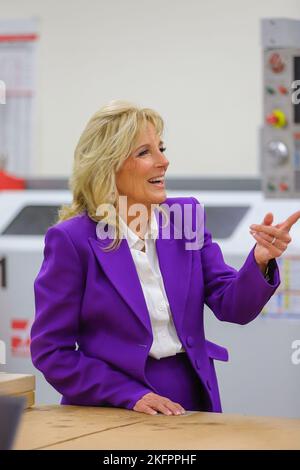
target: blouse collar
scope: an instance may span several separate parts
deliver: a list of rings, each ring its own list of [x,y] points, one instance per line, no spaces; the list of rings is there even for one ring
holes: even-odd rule
[[[124,236],[127,240],[129,247],[135,249],[139,250],[143,249],[144,245],[144,240],[141,239],[137,234],[133,232],[125,222],[121,216],[119,215],[120,227]],[[148,228],[145,234],[145,239],[151,239],[156,240],[158,233],[158,225],[154,209],[151,213],[150,228],[148,223]]]

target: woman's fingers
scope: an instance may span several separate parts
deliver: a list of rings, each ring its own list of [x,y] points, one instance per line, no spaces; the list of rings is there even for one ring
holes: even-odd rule
[[[144,404],[144,405],[140,407],[140,410],[136,410],[134,411],[139,411],[144,413],[152,415],[156,415],[157,413],[157,411],[149,406]]]
[[[300,218],[300,211],[297,211],[286,219],[285,221],[272,226],[271,224],[273,220],[273,213],[267,213],[262,224],[254,224],[250,225],[250,232],[257,242],[255,249],[255,258],[258,264],[265,262],[272,258],[280,257],[287,248],[288,245],[292,240],[289,232],[291,228]]]
[[[175,403],[168,399],[164,397],[159,396],[154,402],[154,403],[150,405],[155,408],[158,411],[166,415],[177,414],[181,414],[185,412],[185,411],[179,404]]]
[[[156,405],[156,409],[160,412],[166,415],[170,415],[173,414],[173,413],[169,407],[165,404],[161,402],[160,402]]]
[[[145,413],[151,415],[157,415],[158,413],[158,409],[157,411],[156,407],[144,404],[140,404],[139,406],[135,406],[133,409],[133,410],[141,413]]]
[[[140,400],[140,401],[136,403],[136,404],[133,408],[134,411],[148,414],[153,415],[157,414],[157,411],[149,405],[144,402],[145,401]]]
[[[289,233],[278,228],[271,226],[260,225],[252,224],[250,227],[251,230],[257,232],[266,234],[276,238],[278,240],[280,240],[284,242],[289,243],[291,240]]]
[[[165,414],[182,414],[185,410],[178,404],[168,399],[167,399],[160,401],[160,407],[162,407],[158,410],[162,412]]]
[[[165,397],[152,393],[148,393],[141,398],[136,404],[132,410],[142,412],[149,414],[156,414],[156,410],[166,415],[170,415],[175,414],[173,415],[183,414],[185,411],[183,407],[178,403],[173,402],[169,399]]]
[[[276,242],[273,244],[265,240],[258,234],[253,234],[253,236],[257,242],[263,246],[268,249],[268,250],[272,256],[273,257],[277,257],[281,255],[283,250],[276,247]]]
[[[250,232],[254,237],[254,235],[258,235],[263,239],[267,242],[272,244],[274,246],[284,251],[285,250],[286,250],[288,245],[287,243],[277,239],[275,241],[273,244],[271,243],[274,238],[275,237],[266,234],[262,232],[258,233],[254,232],[255,231],[250,231]]]
[[[289,231],[294,224],[300,219],[300,211],[296,211],[296,212],[289,216],[283,224],[284,229],[288,231]]]
[[[185,413],[185,409],[178,403],[176,403],[172,402],[173,405],[175,405],[175,414],[183,414]]]

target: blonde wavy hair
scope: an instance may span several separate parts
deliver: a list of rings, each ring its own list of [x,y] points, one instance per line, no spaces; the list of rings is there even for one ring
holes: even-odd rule
[[[90,218],[96,222],[103,222],[112,225],[115,229],[113,242],[102,249],[109,251],[118,248],[121,242],[121,232],[118,217],[112,219],[109,213],[102,215],[97,215],[97,208],[102,204],[113,204],[117,214],[119,206],[118,202],[119,194],[116,186],[115,175],[134,149],[136,141],[140,132],[149,121],[153,125],[158,135],[162,136],[164,128],[163,118],[155,110],[148,108],[140,108],[134,104],[123,100],[113,100],[101,108],[91,117],[82,133],[75,149],[72,173],[68,184],[73,196],[71,205],[63,205],[58,212],[58,223],[86,212]],[[157,208],[163,215],[167,223],[168,217],[167,212],[158,203]]]

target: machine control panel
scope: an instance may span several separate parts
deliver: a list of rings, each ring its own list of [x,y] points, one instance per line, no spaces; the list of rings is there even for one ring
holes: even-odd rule
[[[262,21],[263,61],[263,124],[261,132],[261,164],[263,187],[263,191],[266,197],[289,198],[300,198],[300,192],[300,21],[276,18]],[[299,90],[297,100],[297,86]]]

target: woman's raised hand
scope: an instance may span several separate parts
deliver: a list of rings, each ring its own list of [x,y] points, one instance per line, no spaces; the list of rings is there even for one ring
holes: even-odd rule
[[[288,217],[285,221],[274,226],[272,226],[273,218],[273,214],[268,212],[264,218],[263,223],[259,225],[253,223],[250,227],[250,232],[257,242],[254,253],[257,264],[267,264],[270,259],[280,257],[287,248],[288,244],[292,241],[289,232],[292,227],[300,218],[300,211],[297,211]]]

